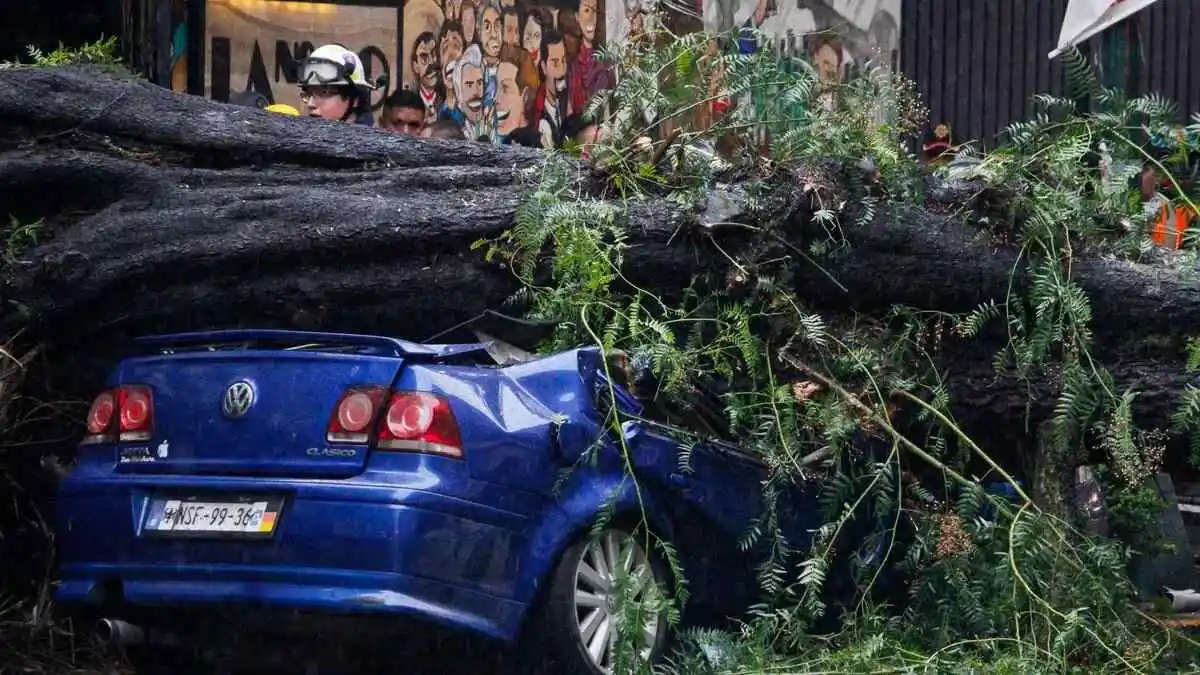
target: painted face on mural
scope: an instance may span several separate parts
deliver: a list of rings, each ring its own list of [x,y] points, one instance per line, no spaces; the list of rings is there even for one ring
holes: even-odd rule
[[[465,43],[469,44],[476,41],[476,23],[477,19],[476,14],[477,9],[476,5],[468,0],[463,2],[462,11],[462,32]]]
[[[765,21],[778,13],[778,7],[775,0],[757,0],[752,17],[756,27],[761,27]]]
[[[442,89],[445,93],[446,105],[454,105],[455,97],[452,79],[455,62],[462,56],[465,45],[458,22],[447,22],[442,25],[438,47],[438,60]]]
[[[436,38],[431,32],[420,34],[414,44],[412,57],[410,65],[414,76],[423,87],[430,88],[436,83],[426,75],[434,61],[434,52],[436,44]]]
[[[542,66],[543,73],[547,81],[546,86],[548,92],[556,95],[564,90],[566,85],[566,72],[567,68],[565,42],[561,41],[546,47],[546,58]]]
[[[445,20],[450,20],[457,21],[461,19],[463,0],[445,0],[444,5],[444,10]]]
[[[483,116],[483,70],[473,64],[463,64],[461,76],[461,108],[465,117],[472,122],[478,122]]]
[[[628,35],[632,39],[636,39],[641,37],[644,33],[645,27],[644,13],[638,8],[627,14],[629,25]]]
[[[526,18],[523,31],[522,46],[532,54],[536,55],[540,49],[543,32],[536,13],[530,12]]]
[[[498,131],[502,134],[507,134],[520,127],[525,125],[525,89],[519,81],[519,66],[509,61],[501,61],[497,70],[498,90],[495,106],[498,120],[499,118]]]
[[[439,80],[440,70],[440,64],[435,61],[426,66],[424,75],[419,79],[420,87],[426,90],[431,90],[435,88]]]
[[[585,42],[589,45],[593,45],[595,40],[598,19],[597,0],[580,0],[578,16],[578,20],[583,36]]]
[[[463,35],[456,30],[451,30],[446,32],[439,47],[439,61],[444,66],[449,66],[449,64],[461,57],[465,45]]]
[[[488,4],[480,14],[480,39],[483,49],[484,55],[488,60],[493,62],[499,59],[500,50],[502,42],[502,17],[496,5]]]
[[[436,122],[438,115],[438,110],[443,101],[443,97],[436,95],[427,99],[423,97],[425,105],[425,126],[430,126]],[[426,89],[433,90],[441,77],[442,70],[441,65],[435,62],[430,65],[421,81],[424,86],[427,82]]]
[[[814,65],[817,70],[821,81],[827,84],[837,84],[840,80],[840,68],[841,56],[833,46],[829,44],[822,44],[817,49],[814,55]]]
[[[520,35],[518,14],[513,10],[506,10],[503,14],[503,42],[505,45],[516,46],[519,44]]]

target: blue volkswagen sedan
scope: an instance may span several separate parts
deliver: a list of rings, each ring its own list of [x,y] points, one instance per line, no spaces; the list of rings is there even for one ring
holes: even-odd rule
[[[506,364],[489,350],[489,343],[433,345],[367,335],[263,330],[229,330],[142,337],[138,353],[120,361],[91,405],[77,463],[60,487],[57,527],[60,603],[96,616],[104,639],[135,649],[180,628],[167,618],[235,608],[440,625],[511,643],[533,634],[544,658],[558,664],[556,672],[595,675],[611,672],[617,624],[613,593],[619,574],[628,573],[635,602],[677,584],[654,542],[660,538],[678,551],[690,591],[684,618],[737,616],[754,600],[759,548],[741,549],[739,542],[762,511],[763,465],[746,453],[719,442],[683,444],[670,427],[642,416],[643,405],[612,377],[600,349],[582,348]],[[668,643],[668,622],[657,604],[647,603],[639,633],[644,655],[658,660]],[[804,509],[785,506],[779,518],[796,546],[806,537]],[[799,494],[789,505],[813,503]],[[608,422],[615,406],[623,422]]]

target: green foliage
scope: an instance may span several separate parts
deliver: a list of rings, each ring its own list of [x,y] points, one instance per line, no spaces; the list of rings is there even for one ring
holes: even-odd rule
[[[967,457],[1011,478],[952,422],[950,393],[929,364],[944,334],[973,338],[992,321],[1003,320],[1011,339],[996,360],[997,368],[1031,378],[1057,371],[1061,387],[1047,441],[1063,464],[1086,456],[1089,442],[1103,449],[1119,484],[1128,486],[1157,469],[1160,435],[1137,427],[1131,410],[1135,392],[1116,393],[1110,375],[1091,357],[1090,304],[1069,273],[1075,250],[1087,243],[1119,242],[1114,250],[1133,251],[1146,216],[1132,208],[1123,182],[1131,173],[1123,128],[1165,107],[1153,98],[1125,101],[1114,92],[1098,92],[1108,110],[1079,116],[1070,101],[1040,96],[1037,119],[1010,128],[1008,147],[950,169],[1008,194],[1006,223],[1017,223],[1026,283],[1009,298],[957,318],[898,309],[882,321],[828,321],[808,310],[789,284],[792,268],[831,254],[854,255],[846,231],[870,226],[877,212],[920,197],[921,169],[901,141],[919,127],[905,82],[874,67],[839,88],[830,106],[810,67],[781,68],[773,53],[719,54],[708,49],[714,36],[701,33],[633,41],[606,55],[619,69],[618,87],[592,101],[592,112],[607,112],[602,139],[591,155],[623,201],[599,200],[581,192],[573,163],[551,156],[511,230],[496,241],[480,242],[489,259],[508,264],[526,285],[512,300],[532,315],[562,322],[545,350],[589,344],[622,351],[654,375],[655,389],[638,395],[669,413],[684,416],[700,407],[698,392],[716,380],[724,418],[680,443],[680,465],[686,469],[693,440],[720,437],[758,454],[770,471],[763,486],[764,510],[741,544],[768,553],[758,573],[763,597],[740,632],[690,630],[666,673],[791,672],[1146,672],[1160,668],[1172,636],[1139,614],[1125,570],[1128,552],[1122,544],[1086,537],[1059,516],[1041,510],[1021,491],[1018,506],[984,493],[979,481],[964,474]],[[672,303],[639,287],[626,276],[628,214],[664,198],[684,212],[702,202],[732,165],[757,181],[745,196],[755,224],[746,235],[765,245],[728,259],[730,272],[724,280],[701,271]],[[817,489],[823,522],[808,542],[786,542],[777,525],[782,494],[794,485]],[[878,541],[889,542],[906,570],[909,605],[897,618],[870,593],[882,573],[863,556]],[[804,251],[791,244],[784,194],[799,182],[825,237]],[[836,635],[817,637],[810,631],[832,611],[828,589],[849,573],[855,587]],[[1100,138],[1127,151],[1103,177],[1084,161]],[[611,391],[605,415],[635,484],[634,462]],[[711,126],[692,122],[692,112],[716,97],[740,102]],[[628,628],[618,642],[622,673],[647,672]],[[893,425],[897,400],[915,408],[907,436]],[[918,526],[912,540],[892,539],[902,511]],[[648,542],[675,561],[673,546],[648,534]],[[1136,515],[1142,507],[1131,498],[1118,511]],[[677,580],[691,581],[675,562]],[[661,607],[679,608],[678,595]]]
[[[1189,458],[1191,465],[1200,466],[1200,388],[1188,383],[1180,394],[1180,401],[1172,419],[1172,426],[1181,433],[1186,434],[1189,440]],[[1186,351],[1186,371],[1192,373],[1200,370],[1200,339],[1193,337],[1188,340]]]
[[[22,255],[28,248],[37,244],[43,221],[39,220],[31,222],[22,222],[15,217],[10,216],[8,226],[3,232],[4,237],[2,259],[4,265],[11,268],[19,263]]]
[[[878,171],[884,185],[912,193],[917,187],[915,164],[900,141],[923,126],[925,109],[899,96],[916,90],[913,84],[882,68],[869,68],[863,76],[838,87],[836,110],[809,104],[821,88],[810,64],[794,59],[780,60],[771,50],[750,54],[716,51],[716,40],[735,41],[738,35],[715,35],[703,32],[673,35],[661,28],[648,39],[627,43],[600,56],[611,61],[618,75],[616,88],[598,94],[589,106],[589,115],[607,111],[601,142],[592,154],[622,194],[634,196],[669,188],[673,199],[695,199],[711,181],[715,172],[755,158],[764,146],[773,163],[815,162],[836,159],[851,165],[869,161]],[[714,118],[704,112],[717,99],[733,103],[730,111]],[[715,150],[727,140],[737,147],[724,155]],[[842,207],[834,202],[826,208],[830,216]],[[875,200],[864,192],[860,197]]]
[[[47,53],[32,44],[26,48],[31,63],[4,64],[10,67],[21,66],[47,67],[77,65],[96,65],[114,67],[121,67],[121,59],[119,54],[117,38],[113,36],[84,44],[76,48],[68,48],[61,44],[54,50]]]
[[[980,181],[988,189],[1003,194],[1006,211],[996,220],[1012,230],[1012,241],[1019,246],[1024,280],[1001,307],[990,303],[960,320],[963,333],[976,334],[988,320],[1002,320],[1010,340],[995,360],[998,372],[1012,372],[1030,380],[1055,373],[1059,391],[1051,423],[1045,426],[1046,446],[1061,466],[1087,461],[1092,444],[1103,452],[1103,458],[1123,480],[1116,485],[1136,489],[1144,477],[1157,471],[1162,458],[1163,433],[1138,429],[1131,410],[1137,392],[1118,392],[1109,371],[1093,356],[1092,311],[1090,300],[1072,276],[1072,267],[1082,251],[1092,255],[1114,255],[1140,260],[1152,245],[1146,232],[1157,213],[1157,205],[1142,206],[1135,180],[1146,164],[1161,166],[1135,138],[1172,125],[1178,111],[1175,105],[1154,94],[1129,100],[1122,91],[1101,87],[1087,61],[1075,50],[1063,57],[1072,98],[1036,95],[1034,119],[1011,124],[1004,134],[1007,143],[984,157],[969,156],[945,168],[949,177]],[[1196,417],[1188,417],[1187,392],[1176,425],[1191,429]],[[1082,114],[1077,108],[1078,101],[1088,101],[1089,111]]]
[[[1169,543],[1163,535],[1159,522],[1160,515],[1166,503],[1157,492],[1146,484],[1134,487],[1124,486],[1124,489],[1113,490],[1114,497],[1109,504],[1109,519],[1115,533],[1120,540],[1129,544],[1133,550],[1142,553],[1153,553],[1166,552]]]

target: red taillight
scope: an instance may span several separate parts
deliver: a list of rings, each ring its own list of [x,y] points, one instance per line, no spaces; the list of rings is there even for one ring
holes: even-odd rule
[[[99,443],[110,443],[120,441],[147,441],[153,436],[154,408],[151,388],[140,385],[128,385],[99,393],[89,409],[87,420],[87,433],[82,442],[86,444]]]
[[[412,451],[461,458],[462,450],[458,426],[448,401],[439,395],[422,392],[395,392],[388,403],[386,410],[382,409],[387,387],[352,387],[342,394],[330,418],[326,442],[337,443],[371,444],[379,449]],[[377,435],[372,436],[372,430],[377,430]]]
[[[119,441],[141,441],[148,440],[152,437],[153,429],[153,401],[151,391],[148,387],[140,386],[124,386],[117,390],[117,400],[119,412]]]
[[[93,402],[88,415],[87,426],[89,434],[102,434],[107,430],[112,420],[115,406],[111,392],[106,391],[97,396]]]
[[[116,405],[113,391],[103,391],[93,400],[87,416],[87,433],[82,442],[86,444],[98,443],[112,440],[109,433],[114,417]]]
[[[328,424],[327,441],[346,443],[368,443],[371,425],[375,418],[386,390],[381,387],[350,388],[340,398]]]
[[[446,399],[438,395],[421,392],[397,392],[392,398],[385,416],[381,419],[377,448],[392,450],[407,450],[462,458],[462,449],[458,426],[453,413]]]

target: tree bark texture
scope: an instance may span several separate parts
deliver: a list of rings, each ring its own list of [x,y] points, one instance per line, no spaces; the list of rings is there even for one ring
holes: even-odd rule
[[[852,254],[823,265],[828,274],[798,273],[797,293],[818,307],[843,307],[876,314],[896,304],[952,312],[966,312],[991,299],[1002,305],[1009,296],[1024,298],[1028,281],[1016,245],[995,243],[990,233],[982,228],[964,225],[957,217],[933,214],[925,209],[904,207],[899,216],[878,217],[865,227],[853,228],[847,233],[853,248]],[[1115,346],[1152,341],[1154,336],[1174,337],[1200,324],[1200,284],[1195,273],[1165,264],[1139,264],[1096,256],[1082,255],[1071,262],[1071,276],[1089,296],[1093,318],[1091,326],[1098,341]],[[809,236],[824,236],[824,232],[814,232]]]
[[[41,238],[5,285],[5,296],[36,314],[38,337],[59,345],[61,352],[109,353],[132,334],[233,326],[320,328],[424,339],[503,302],[519,287],[511,271],[469,249],[473,242],[508,230],[532,183],[518,179],[527,170],[535,176],[545,155],[539,150],[457,141],[414,139],[355,125],[281,116],[171,92],[140,80],[89,68],[0,70],[0,213],[24,222],[45,219]],[[819,266],[792,258],[797,296],[821,312],[882,314],[895,303],[950,312],[966,311],[1023,287],[1015,249],[994,246],[986,232],[930,210],[909,206],[897,213],[885,211],[866,227],[847,228],[852,254]],[[1093,300],[1094,330],[1117,361],[1118,382],[1142,382],[1151,401],[1185,381],[1180,351],[1148,353],[1140,346],[1156,334],[1170,337],[1200,322],[1200,286],[1167,269],[1094,258],[1075,261],[1072,273]],[[650,202],[630,205],[626,272],[639,286],[676,298],[697,273],[722,284],[730,254],[766,255],[771,246],[743,228],[701,228],[697,222],[745,218],[718,205],[738,202],[736,185],[719,188],[707,204],[691,209]],[[990,359],[996,345],[982,345],[972,355],[947,357],[958,406],[978,417],[1023,417],[1030,393],[992,378]],[[799,244],[823,234],[808,216],[795,180],[779,183],[790,238]],[[600,195],[602,183],[580,168],[579,193]]]

